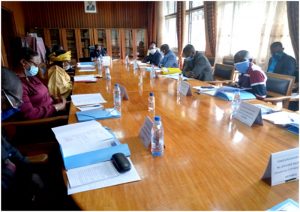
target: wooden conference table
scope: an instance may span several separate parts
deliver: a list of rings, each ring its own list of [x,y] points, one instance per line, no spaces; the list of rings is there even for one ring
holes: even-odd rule
[[[104,107],[113,107],[113,101],[112,91],[114,83],[119,83],[126,87],[130,100],[122,102],[122,117],[118,119],[111,119],[99,121],[102,125],[111,128],[121,142],[129,145],[131,152],[131,159],[142,180],[130,183],[73,194],[72,197],[81,209],[86,210],[265,210],[289,198],[298,201],[298,181],[283,184],[271,187],[261,180],[271,153],[298,147],[298,136],[265,121],[263,126],[256,125],[249,127],[236,120],[232,119],[230,113],[230,103],[207,95],[199,95],[193,92],[193,96],[187,97],[182,97],[180,102],[176,96],[176,80],[171,79],[159,78],[150,83],[149,75],[147,71],[143,78],[143,84],[139,87],[140,75],[141,71],[134,72],[132,68],[128,69],[120,62],[113,62],[111,69],[112,83],[102,78],[95,83],[74,83],[73,94],[95,93],[99,91],[108,102]],[[155,114],[161,116],[164,127],[166,147],[164,157],[153,158],[149,150],[144,147],[138,135],[146,116],[154,116],[147,111],[147,99],[150,91],[155,91],[156,109]],[[72,104],[68,123],[77,123],[75,114],[77,110]],[[200,85],[204,83],[196,80],[188,82],[193,85]],[[90,72],[77,72],[77,74],[90,74]]]

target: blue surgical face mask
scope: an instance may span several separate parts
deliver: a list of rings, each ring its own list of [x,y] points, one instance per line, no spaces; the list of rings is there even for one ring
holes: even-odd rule
[[[7,119],[19,111],[19,109],[11,108],[5,111],[2,111],[1,114],[1,120],[3,121]]]
[[[26,76],[30,76],[29,77],[37,75],[37,74],[39,70],[39,68],[33,65],[31,65],[29,70],[26,70],[25,72]]]
[[[247,60],[242,62],[236,63],[234,65],[236,69],[237,70],[241,73],[243,74],[247,73],[247,72],[249,68],[250,62],[251,61]]]

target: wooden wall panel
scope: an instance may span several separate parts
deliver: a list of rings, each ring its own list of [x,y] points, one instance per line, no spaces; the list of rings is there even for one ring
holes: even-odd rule
[[[151,2],[97,2],[97,13],[84,13],[84,2],[31,2],[23,2],[25,19],[26,21],[26,29],[35,27],[42,28],[147,28],[148,20],[148,8]]]
[[[19,2],[13,2],[5,1],[1,1],[1,6],[2,8],[10,11],[13,13],[16,29],[16,35],[19,36],[23,36],[26,34],[25,31],[25,23],[23,9],[22,4]],[[4,30],[3,28],[2,30]]]

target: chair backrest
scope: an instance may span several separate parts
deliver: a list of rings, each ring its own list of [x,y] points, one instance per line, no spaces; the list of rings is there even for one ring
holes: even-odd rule
[[[214,73],[213,73],[215,80],[233,80],[234,72],[234,67],[233,65],[219,64],[215,64],[214,69]]]
[[[292,92],[292,88],[295,80],[295,77],[293,76],[278,74],[272,73],[266,73],[267,77],[266,87],[267,91],[267,95],[272,97],[285,96],[290,96]]]
[[[79,62],[91,62],[91,58],[89,57],[82,57],[84,58],[79,58]]]
[[[230,65],[234,65],[234,60],[232,56],[226,56],[224,57],[223,58],[223,64]]]

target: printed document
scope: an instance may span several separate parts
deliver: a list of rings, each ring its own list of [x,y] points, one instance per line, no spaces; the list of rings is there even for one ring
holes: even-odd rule
[[[74,76],[74,81],[77,82],[96,82],[97,80],[97,78],[93,75],[81,75],[77,76]]]
[[[61,151],[64,158],[75,155],[79,154],[93,151],[105,148],[110,147],[114,144],[115,137],[109,132],[98,122],[93,120],[94,121],[90,121],[79,123],[66,125],[58,127],[52,128],[57,140],[61,147]]]
[[[106,103],[106,101],[99,92],[94,94],[85,94],[71,95],[72,102],[77,108],[77,106],[88,105],[93,105],[102,103]]]

